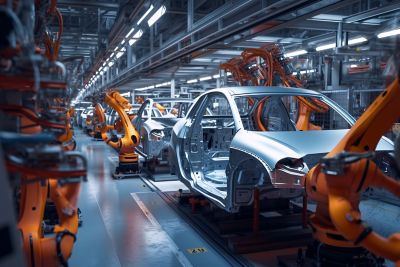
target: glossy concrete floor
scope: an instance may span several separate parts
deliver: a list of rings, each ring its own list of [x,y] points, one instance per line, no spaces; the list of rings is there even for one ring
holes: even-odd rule
[[[76,135],[78,142],[79,149],[85,153],[88,159],[88,181],[82,184],[79,206],[82,212],[83,224],[78,233],[78,238],[69,262],[71,267],[78,266],[178,266],[204,266],[208,264],[212,266],[230,266],[230,264],[194,230],[173,211],[156,193],[151,191],[140,178],[120,180],[111,179],[112,161],[117,154],[100,141],[96,141],[77,131]],[[181,187],[179,182],[161,182],[160,187],[169,190],[177,189]],[[191,249],[204,248],[207,252],[199,253],[190,253]]]
[[[127,266],[218,266],[232,266],[221,251],[215,248],[165,203],[158,194],[154,192],[140,179],[113,180],[110,175],[114,167],[112,162],[116,160],[117,154],[101,141],[96,141],[76,130],[76,136],[80,150],[85,153],[88,159],[88,181],[82,184],[79,206],[82,212],[83,224],[78,233],[78,237],[69,263],[71,267],[80,266],[90,267]],[[362,203],[361,209],[365,214],[365,218],[375,229],[385,235],[395,232],[400,232],[400,207],[369,200]],[[257,253],[244,255],[251,266],[276,266],[276,256],[296,253],[293,249],[263,253]],[[159,182],[156,186],[162,190],[171,191],[186,188],[179,182]],[[199,249],[204,252],[193,253],[193,249]]]

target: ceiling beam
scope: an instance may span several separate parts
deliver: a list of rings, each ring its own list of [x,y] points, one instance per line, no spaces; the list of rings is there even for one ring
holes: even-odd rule
[[[347,23],[351,23],[363,20],[365,20],[382,15],[388,13],[395,12],[400,9],[400,3],[395,3],[395,4],[383,6],[381,7],[371,9],[348,17],[343,20],[343,21]]]
[[[338,22],[319,21],[317,22],[309,20],[305,20],[294,24],[287,25],[286,28],[297,29],[307,30],[328,31],[337,31],[338,27]],[[343,26],[343,31],[349,32],[353,32],[370,33],[377,29],[377,26],[370,25],[356,24],[352,24],[344,23]]]
[[[117,9],[119,8],[119,4],[118,3],[100,2],[79,1],[64,0],[60,0],[58,1],[57,2],[57,6],[61,6],[59,7],[66,6],[76,7],[87,8],[96,8],[113,9]]]

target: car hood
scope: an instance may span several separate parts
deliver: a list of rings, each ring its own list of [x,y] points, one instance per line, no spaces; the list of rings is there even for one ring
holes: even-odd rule
[[[306,163],[310,168],[318,162],[320,157],[321,157],[333,149],[349,130],[324,130],[322,131],[298,131],[276,132],[239,131],[232,142],[231,147],[253,154],[258,155],[270,168],[274,168],[277,162],[282,159],[287,157],[294,158],[305,158]],[[393,144],[385,138],[382,138],[378,145],[377,150],[383,150],[388,151],[393,150]],[[251,139],[251,143],[247,141]]]

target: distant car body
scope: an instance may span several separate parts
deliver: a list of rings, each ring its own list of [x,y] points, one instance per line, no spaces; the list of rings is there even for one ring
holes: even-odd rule
[[[92,117],[93,113],[94,107],[87,107],[81,114],[80,116],[81,118],[80,122],[82,123],[80,124],[82,129],[86,130],[87,128],[86,120],[88,115],[90,114]]]
[[[136,148],[139,154],[140,154],[144,157],[146,161],[156,160],[166,162],[168,159],[168,145],[169,145],[172,128],[179,120],[183,118],[191,105],[193,101],[189,99],[165,98],[157,98],[153,99],[147,99],[141,106],[137,113],[137,115],[133,121],[134,126],[139,132],[141,136],[141,140],[140,145]]]
[[[254,188],[259,188],[261,199],[289,199],[302,196],[304,175],[328,152],[340,141],[354,122],[354,118],[336,103],[320,93],[304,89],[279,87],[243,86],[210,90],[198,97],[185,118],[176,123],[171,134],[170,151],[170,162],[181,181],[193,190],[205,196],[216,205],[229,212],[238,212],[240,207],[252,205]],[[300,121],[299,103],[300,99],[314,104],[321,103],[329,109],[323,112],[310,113],[309,120],[313,128],[321,130],[299,131],[296,127],[296,121]],[[387,139],[383,138],[378,145],[379,150],[393,150],[393,144]]]
[[[74,125],[81,127],[82,123],[82,119],[81,115],[85,109],[86,108],[80,107],[79,108],[75,108],[75,114]]]

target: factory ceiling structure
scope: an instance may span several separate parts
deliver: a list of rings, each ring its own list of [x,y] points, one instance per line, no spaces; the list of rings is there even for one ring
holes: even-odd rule
[[[339,36],[343,45],[345,39],[350,46],[364,50],[371,48],[371,53],[389,45],[379,34],[395,27],[399,8],[397,1],[298,1],[263,1],[192,1],[170,1],[147,3],[140,1],[124,1],[117,3],[86,2],[82,4],[66,1],[59,2],[65,14],[66,27],[61,52],[62,57],[67,57],[77,48],[85,58],[82,70],[84,86],[93,90],[102,90],[106,87],[115,87],[125,91],[153,91],[151,87],[166,88],[170,86],[171,79],[175,79],[176,86],[198,79],[219,74],[219,64],[240,53],[244,48],[259,47],[269,42],[280,43],[287,53],[299,50],[306,50],[305,57],[316,58],[320,55],[331,55],[340,54],[340,45],[336,45]],[[150,27],[148,21],[152,17],[157,19]],[[84,34],[79,32],[87,28]],[[337,35],[340,30],[344,35]]]

